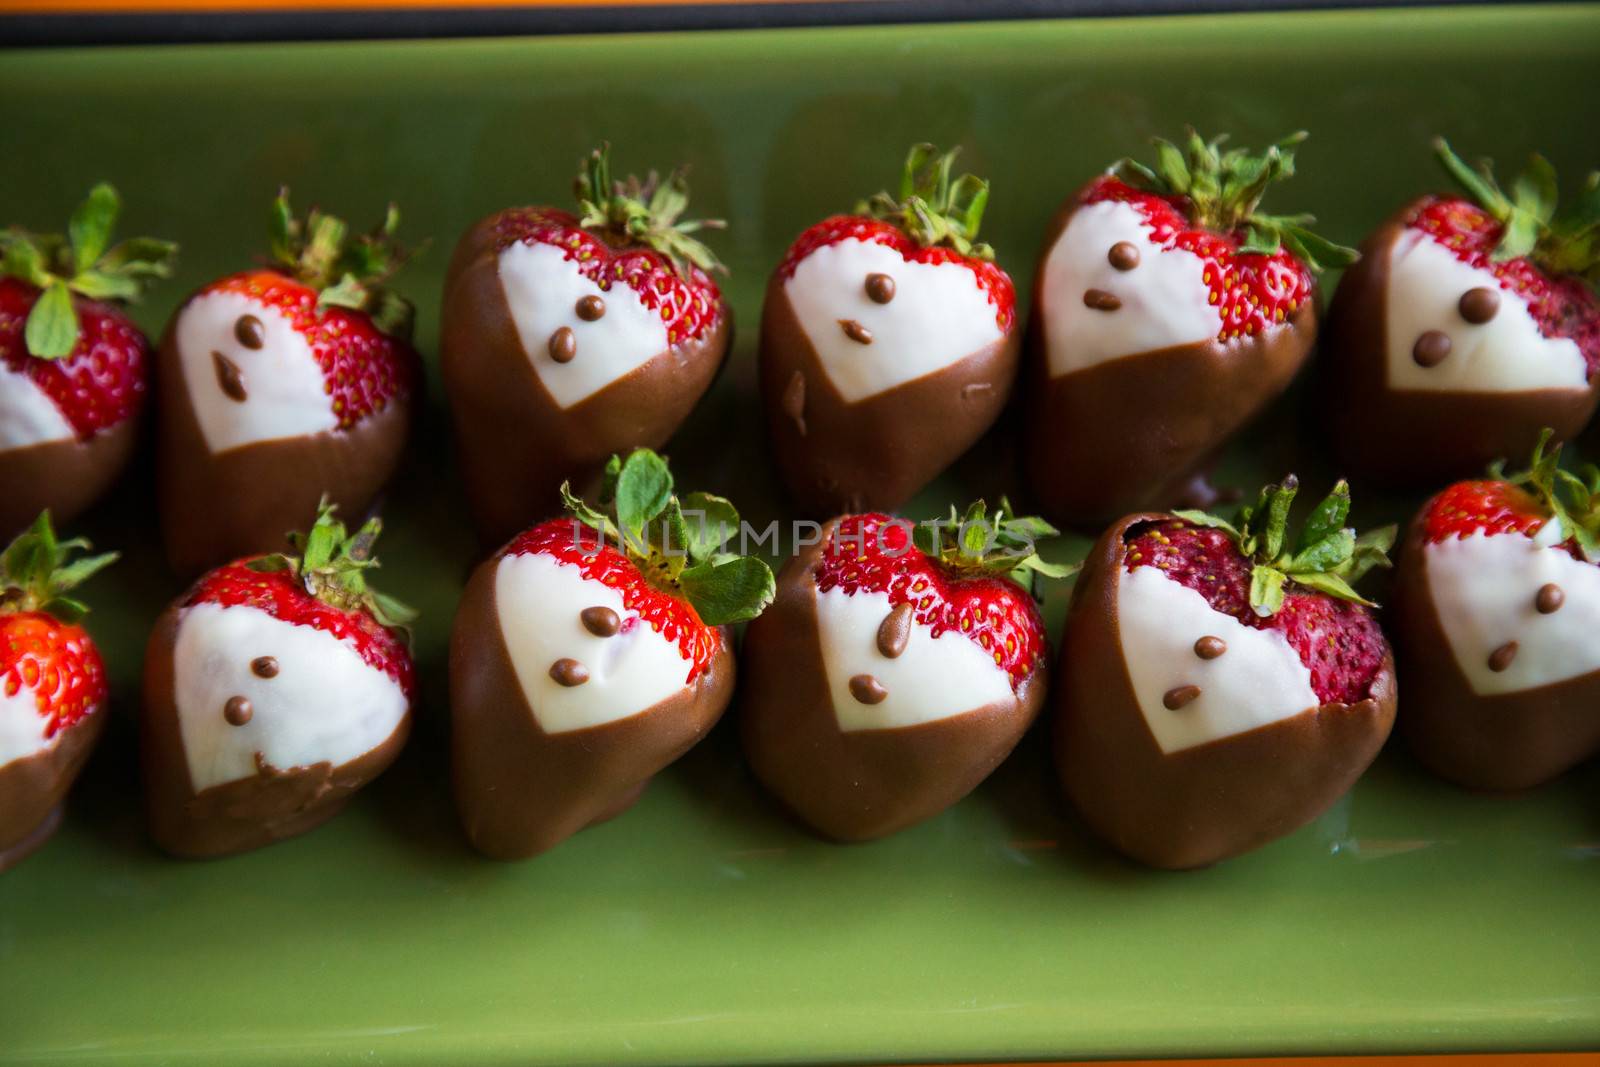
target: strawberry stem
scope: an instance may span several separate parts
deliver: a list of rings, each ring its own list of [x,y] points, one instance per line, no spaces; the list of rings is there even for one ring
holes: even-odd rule
[[[1513,475],[1504,474],[1504,461],[1498,461],[1489,467],[1490,478],[1533,491],[1560,524],[1564,535],[1575,540],[1585,559],[1591,562],[1600,561],[1600,469],[1592,464],[1582,465],[1576,473],[1559,467],[1563,445],[1549,446],[1555,431],[1545,427],[1535,445],[1528,468]]]
[[[995,253],[990,245],[976,242],[989,194],[989,182],[967,173],[952,181],[951,172],[960,147],[940,155],[933,144],[919,143],[911,147],[904,165],[898,197],[883,191],[856,205],[855,213],[895,224],[923,247],[947,246],[965,256],[992,262]]]
[[[0,556],[0,612],[46,612],[67,623],[78,622],[89,610],[84,603],[66,594],[115,561],[119,554],[114,552],[71,560],[74,552],[91,549],[90,542],[81,538],[58,541],[47,510],[41,513],[30,528],[11,542]]]
[[[303,219],[294,215],[289,202],[289,191],[285,186],[273,201],[269,219],[270,257],[272,264],[319,293],[319,307],[335,306],[366,312],[380,331],[403,340],[410,340],[415,312],[411,304],[384,284],[421,249],[409,250],[395,238],[401,216],[395,204],[388,205],[383,220],[369,233],[352,235],[345,221],[313,207]]]
[[[689,203],[688,167],[675,168],[663,181],[654,169],[642,181],[632,174],[624,181],[612,181],[608,142],[593,151],[584,163],[582,171],[575,180],[575,193],[582,210],[580,221],[582,228],[603,231],[614,245],[641,244],[665,255],[680,275],[687,276],[685,262],[704,271],[727,270],[708,246],[690,235],[702,230],[727,228],[723,219],[680,220]]]
[[[1003,496],[992,516],[983,500],[974,501],[963,515],[952,505],[947,520],[918,523],[912,533],[917,548],[952,570],[1005,575],[1032,594],[1036,577],[1055,579],[1068,577],[1079,569],[1078,565],[1048,563],[1037,552],[1038,542],[1058,535],[1059,531],[1043,519],[1035,516],[1017,516],[1008,499]]]
[[[325,496],[319,504],[316,520],[308,532],[291,531],[287,536],[293,553],[263,555],[248,562],[250,569],[266,573],[288,570],[299,579],[308,594],[345,612],[366,611],[381,625],[404,632],[418,612],[370,586],[367,573],[380,565],[372,550],[383,525],[377,516],[368,519],[354,535],[348,535],[344,523],[333,516],[336,508]]]

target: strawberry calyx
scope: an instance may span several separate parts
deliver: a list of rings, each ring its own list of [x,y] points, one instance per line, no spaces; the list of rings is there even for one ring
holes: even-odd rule
[[[686,263],[705,271],[726,271],[725,267],[708,246],[691,235],[701,230],[726,229],[726,221],[718,219],[680,220],[689,203],[688,167],[678,167],[663,179],[654,169],[642,180],[631,174],[624,180],[612,180],[610,165],[610,145],[606,142],[590,154],[575,181],[575,194],[581,206],[579,225],[584,229],[601,231],[615,245],[641,244],[666,256],[680,276],[687,277]]]
[[[1241,148],[1221,150],[1227,134],[1206,141],[1191,127],[1183,148],[1158,137],[1153,142],[1157,150],[1157,165],[1153,168],[1126,157],[1113,166],[1112,173],[1132,187],[1163,196],[1180,198],[1194,226],[1219,234],[1244,234],[1239,253],[1273,255],[1285,247],[1314,272],[1351,264],[1360,256],[1355,249],[1335,244],[1308,229],[1315,221],[1314,215],[1267,215],[1260,210],[1260,203],[1270,185],[1294,176],[1294,148],[1309,136],[1304,130],[1293,133],[1257,154]]]
[[[614,455],[606,466],[598,510],[572,494],[567,483],[560,488],[564,504],[575,519],[596,531],[602,539],[623,551],[653,587],[688,602],[705,625],[716,626],[749,620],[760,614],[775,596],[775,579],[766,561],[725,551],[726,542],[740,527],[739,514],[728,499],[701,491],[677,497],[666,461],[652,450],[639,448],[625,459]]]
[[[993,247],[976,241],[989,195],[989,182],[967,173],[952,181],[951,172],[960,147],[938,155],[936,145],[921,142],[911,147],[904,165],[897,198],[884,190],[857,204],[853,213],[894,224],[923,247],[946,246],[965,256],[984,261],[994,261]]]
[[[95,185],[70,217],[67,235],[32,233],[15,226],[0,232],[0,275],[17,278],[41,291],[26,320],[23,337],[30,356],[52,361],[71,354],[80,337],[80,322],[72,300],[74,294],[95,300],[136,303],[153,279],[170,277],[178,246],[171,242],[144,237],[128,238],[114,245],[109,244],[122,203],[114,187],[103,182]]]
[[[1396,539],[1397,529],[1393,524],[1358,535],[1344,524],[1350,508],[1349,485],[1341,479],[1327,496],[1314,507],[1291,544],[1289,537],[1289,512],[1298,491],[1298,479],[1291,473],[1280,483],[1263,486],[1255,502],[1241,509],[1237,526],[1200,510],[1180,510],[1173,513],[1190,524],[1222,530],[1252,565],[1249,595],[1251,609],[1260,617],[1272,616],[1283,606],[1286,586],[1290,581],[1307,589],[1368,607],[1377,606],[1352,588],[1371,568],[1390,565],[1387,554]]]
[[[67,594],[120,557],[116,552],[70,559],[75,552],[90,550],[91,544],[81,537],[60,542],[54,532],[49,513],[46,509],[37,518],[30,528],[13,540],[0,556],[0,613],[44,612],[66,623],[75,623],[88,613],[88,606]]]
[[[1557,177],[1553,166],[1541,154],[1532,154],[1526,167],[1513,181],[1510,194],[1503,192],[1494,176],[1492,160],[1484,158],[1469,166],[1441,136],[1433,141],[1436,156],[1445,170],[1467,194],[1504,227],[1491,258],[1498,263],[1523,257],[1550,274],[1575,276],[1600,293],[1600,172],[1590,172],[1578,197],[1559,214]]]
[[[1038,541],[1059,535],[1059,530],[1038,516],[1017,516],[1008,499],[1003,496],[993,514],[989,515],[985,501],[977,500],[962,514],[952,505],[947,519],[920,522],[914,528],[912,538],[915,547],[954,574],[996,574],[1005,576],[1032,594],[1036,578],[1060,579],[1074,574],[1080,566],[1047,562],[1037,552]]]
[[[396,204],[390,203],[380,224],[365,234],[352,234],[346,222],[313,206],[303,219],[291,211],[288,187],[283,187],[273,202],[269,218],[270,264],[318,293],[318,308],[333,306],[364,312],[383,333],[409,342],[414,322],[414,305],[387,287],[385,283],[421,249],[407,249],[394,238],[401,218]]]
[[[1527,469],[1510,475],[1505,474],[1503,460],[1492,464],[1488,471],[1490,479],[1520,489],[1536,499],[1547,515],[1553,516],[1560,524],[1562,538],[1572,540],[1587,562],[1600,562],[1600,469],[1593,464],[1583,464],[1576,473],[1559,467],[1562,445],[1549,446],[1554,432],[1551,428],[1544,428],[1535,446]]]
[[[343,522],[333,517],[336,507],[325,498],[319,503],[317,517],[309,532],[291,531],[287,536],[293,552],[262,555],[245,562],[247,569],[260,573],[289,572],[312,598],[347,613],[364,612],[382,626],[406,634],[408,625],[417,618],[417,611],[370,586],[367,573],[380,565],[372,550],[383,525],[377,516],[368,519],[354,535],[349,535]]]

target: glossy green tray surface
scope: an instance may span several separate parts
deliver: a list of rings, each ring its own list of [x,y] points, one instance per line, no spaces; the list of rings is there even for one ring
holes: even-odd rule
[[[335,822],[308,837],[227,861],[188,864],[160,858],[141,835],[132,726],[144,635],[177,586],[159,562],[143,471],[79,527],[128,557],[88,590],[114,682],[114,722],[52,845],[0,881],[0,1064],[536,1064],[907,1060],[1098,1055],[1569,1048],[1600,1044],[1600,774],[1593,765],[1528,796],[1478,797],[1433,781],[1392,750],[1342,804],[1300,834],[1215,869],[1176,876],[1137,869],[1095,845],[1057,801],[1040,731],[974,796],[928,824],[874,845],[837,848],[812,839],[768,805],[740,763],[729,723],[656,782],[633,811],[535,861],[510,867],[477,859],[458,834],[445,783],[443,652],[454,602],[472,557],[437,391],[421,443],[387,509],[386,587],[420,607],[421,724],[403,761]],[[1404,199],[1439,182],[1425,147],[1434,131],[1509,163],[1541,147],[1570,180],[1600,161],[1586,86],[1600,58],[1600,10],[1555,6],[460,42],[0,52],[2,215],[40,228],[64,217],[93,179],[111,178],[129,202],[123,233],[155,232],[184,242],[182,273],[138,313],[156,331],[189,287],[246,264],[262,246],[264,205],[279,181],[364,225],[391,196],[406,208],[405,232],[435,240],[401,285],[418,299],[420,344],[432,361],[439,280],[454,237],[480,214],[515,203],[565,201],[576,159],[608,137],[622,169],[692,161],[698,211],[730,219],[721,240],[742,335],[727,373],[672,448],[682,483],[729,492],[758,520],[779,516],[752,397],[755,326],[764,276],[800,228],[895,179],[906,144],[921,138],[969,146],[963,162],[995,182],[985,233],[1025,293],[1041,226],[1063,194],[1107,162],[1190,120],[1253,145],[1302,125],[1314,133],[1276,210],[1316,210],[1330,236],[1352,242]],[[1226,472],[1250,480],[1293,465],[1311,480],[1329,474],[1293,398],[1234,451]],[[908,510],[928,515],[972,494],[1014,488],[1001,435]],[[1368,501],[1363,518],[1404,515],[1416,499]],[[1054,629],[1065,605],[1058,589],[1046,607]]]

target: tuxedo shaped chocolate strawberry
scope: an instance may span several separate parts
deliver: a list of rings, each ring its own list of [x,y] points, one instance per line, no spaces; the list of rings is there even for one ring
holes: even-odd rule
[[[1343,481],[1311,513],[1297,539],[1287,536],[1287,518],[1297,486],[1292,476],[1245,508],[1238,528],[1200,512],[1134,514],[1115,523],[1092,548],[1068,611],[1055,696],[1057,766],[1067,795],[1093,830],[1120,852],[1152,866],[1177,869],[1204,866],[1259,847],[1308,823],[1339,799],[1366,769],[1388,736],[1395,714],[1394,660],[1376,619],[1352,585],[1369,567],[1383,562],[1393,526],[1358,538],[1344,525],[1350,497]]]
[[[414,674],[405,625],[413,613],[367,584],[380,522],[372,518],[351,537],[325,501],[309,534],[291,534],[292,554],[261,555],[228,564],[206,574],[159,618],[147,646],[140,737],[150,835],[162,849],[181,857],[212,857],[246,851],[306,832],[339,813],[354,793],[392,764],[410,732]]]
[[[1158,139],[1159,161],[1155,170],[1126,159],[1070,197],[1051,224],[1037,270],[1030,335],[1026,459],[1030,483],[1044,513],[1058,521],[1087,524],[1142,508],[1167,507],[1203,493],[1205,469],[1220,446],[1283,391],[1310,351],[1316,332],[1316,271],[1350,262],[1355,254],[1309,232],[1310,217],[1264,215],[1259,206],[1269,186],[1294,174],[1294,148],[1306,135],[1296,134],[1258,154],[1206,142],[1191,130],[1183,148]]]
[[[764,304],[760,346],[760,385],[775,458],[792,497],[803,510],[818,516],[899,507],[971,446],[996,421],[1010,393],[1019,360],[1013,284],[988,245],[975,242],[990,187],[974,175],[950,178],[956,151],[937,156],[933,145],[920,144],[909,152],[897,197],[884,192],[858,204],[854,214],[829,217],[799,235],[769,281]]]
[[[1558,468],[1559,448],[1548,448],[1548,432],[1535,449],[1532,467],[1522,474],[1456,483],[1430,500],[1413,520],[1400,558],[1394,599],[1395,632],[1405,696],[1401,727],[1418,758],[1444,777],[1474,788],[1515,789],[1542,784],[1600,750],[1600,496],[1600,473],[1589,467],[1582,478]]]
[[[929,818],[965,797],[1003,761],[1034,719],[1046,693],[1047,634],[1029,590],[1033,573],[1065,574],[1032,554],[1036,539],[1056,533],[1040,520],[1014,517],[1005,503],[992,517],[981,504],[946,523],[916,525],[876,513],[846,516],[827,523],[819,540],[791,559],[780,575],[777,601],[746,633],[740,715],[744,752],[758,778],[796,816],[829,839],[857,841],[886,836]]]
[[[723,553],[722,546],[741,526],[728,500],[700,492],[677,498],[664,460],[642,448],[606,466],[601,497],[605,512],[592,509],[562,488],[571,516],[542,523],[518,535],[473,573],[456,615],[450,653],[454,789],[463,827],[475,847],[495,859],[529,858],[630,807],[652,777],[698,742],[723,714],[734,689],[734,657],[729,624],[755,617],[773,597],[773,577],[765,561]]]
[[[363,513],[395,471],[407,438],[420,379],[420,361],[411,346],[411,304],[383,286],[408,256],[393,240],[400,216],[391,204],[383,223],[370,234],[352,235],[343,221],[314,209],[302,220],[292,215],[285,191],[273,202],[270,265],[228,276],[200,289],[181,306],[168,327],[159,352],[159,508],[170,563],[185,576],[240,556],[271,551],[327,497],[351,514]]]
[[[64,523],[99,498],[126,466],[134,450],[150,374],[149,344],[122,307],[139,299],[148,282],[169,276],[177,246],[145,237],[110,243],[121,200],[109,184],[95,186],[71,217],[68,236],[32,234],[16,228],[0,231],[0,534],[14,534],[46,508]]]
[[[115,553],[69,560],[74,551],[90,547],[84,540],[57,541],[48,513],[41,513],[30,529],[13,541],[0,557],[0,873],[21,860],[47,840],[60,822],[62,800],[84,765],[104,726],[107,683],[102,659],[90,636],[77,624],[88,609],[68,593],[117,558]]]
[[[454,417],[463,480],[483,541],[495,545],[548,514],[563,481],[588,489],[613,453],[661,446],[672,436],[711,384],[728,351],[733,316],[710,272],[722,269],[712,251],[692,236],[698,229],[722,227],[718,220],[684,221],[688,192],[685,170],[613,183],[606,146],[592,154],[576,183],[581,215],[547,207],[512,208],[486,217],[468,230],[457,246],[446,280],[441,325],[442,370]]]
[[[1435,152],[1466,195],[1428,195],[1405,205],[1364,242],[1362,261],[1342,278],[1329,311],[1325,366],[1328,423],[1346,465],[1362,476],[1397,484],[1422,483],[1475,472],[1497,457],[1526,454],[1547,426],[1559,442],[1577,435],[1594,412],[1600,388],[1600,177],[1592,173],[1581,195],[1558,217],[1556,176],[1547,160],[1535,155],[1508,195],[1500,190],[1486,161],[1470,168],[1438,139]]]

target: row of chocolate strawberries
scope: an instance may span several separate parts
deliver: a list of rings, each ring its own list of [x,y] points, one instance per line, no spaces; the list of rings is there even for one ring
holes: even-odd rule
[[[1067,573],[1035,554],[1050,525],[980,504],[937,525],[869,513],[835,517],[774,576],[763,561],[730,551],[743,529],[730,501],[703,492],[677,496],[664,460],[644,448],[606,465],[597,508],[561,489],[569,515],[525,529],[475,570],[456,612],[449,654],[452,777],[459,816],[473,845],[495,859],[525,859],[631,807],[651,777],[702,739],[728,707],[739,663],[743,752],[758,779],[798,818],[829,839],[859,841],[896,833],[956,804],[1004,760],[1049,700],[1060,783],[1089,826],[1119,851],[1156,867],[1197,868],[1255,848],[1307,823],[1340,798],[1375,759],[1398,715],[1419,757],[1445,777],[1474,787],[1521,788],[1544,782],[1600,750],[1600,567],[1600,472],[1571,475],[1542,443],[1528,472],[1451,485],[1418,512],[1403,548],[1393,606],[1402,669],[1357,581],[1387,559],[1393,527],[1359,537],[1346,524],[1350,492],[1342,481],[1290,532],[1295,479],[1267,486],[1233,523],[1203,512],[1133,513],[1112,525],[1089,552],[1053,668],[1032,583]],[[219,856],[257,847],[316,828],[395,759],[409,731],[414,681],[403,608],[368,584],[380,522],[373,518],[351,537],[326,504],[289,552],[252,556],[210,571],[158,619],[146,652],[140,733],[148,820],[153,839],[176,856]],[[46,515],[4,552],[0,614],[0,870],[42,844],[105,719],[105,674],[70,592],[111,558],[68,559],[81,542],[58,543]],[[749,622],[737,654],[731,625]]]
[[[1026,367],[1011,281],[977,237],[989,187],[925,145],[912,149],[900,185],[804,231],[771,276],[761,322],[760,385],[777,466],[798,509],[813,516],[900,506],[977,440],[1002,413],[1019,373],[1027,377],[1026,457],[1034,500],[1052,522],[1085,524],[1182,499],[1218,448],[1283,390],[1305,361],[1317,330],[1315,273],[1357,257],[1308,231],[1309,217],[1266,215],[1259,205],[1267,188],[1293,173],[1296,135],[1256,155],[1192,135],[1182,146],[1161,142],[1155,169],[1126,159],[1070,197],[1050,227],[1040,259]],[[720,266],[696,232],[714,223],[687,221],[684,175],[614,182],[601,149],[578,178],[579,214],[548,208],[514,208],[483,219],[460,240],[445,282],[440,349],[466,487],[485,545],[494,545],[546,514],[563,480],[590,489],[609,455],[663,444],[686,419],[724,362],[733,317],[712,276]],[[1557,216],[1554,174],[1537,156],[1509,196],[1439,143],[1438,155],[1469,196],[1422,196],[1373,233],[1333,299],[1323,365],[1331,435],[1349,472],[1373,482],[1436,483],[1530,449],[1544,426],[1566,441],[1585,426],[1600,396],[1600,190],[1593,177],[1568,211]],[[319,211],[297,219],[282,196],[273,204],[270,265],[206,285],[172,318],[158,355],[160,497],[169,557],[182,574],[275,546],[326,492],[353,514],[364,511],[400,460],[420,377],[408,303],[386,286],[407,255],[395,241],[396,212],[366,235]],[[12,533],[47,506],[64,522],[106,487],[130,455],[151,364],[144,339],[115,305],[170,270],[171,244],[140,239],[109,245],[116,194],[102,185],[73,216],[68,240],[6,231],[0,294],[0,528]]]

